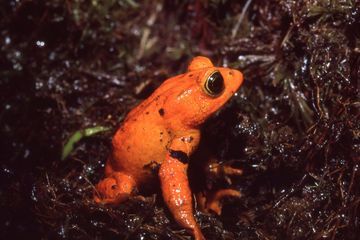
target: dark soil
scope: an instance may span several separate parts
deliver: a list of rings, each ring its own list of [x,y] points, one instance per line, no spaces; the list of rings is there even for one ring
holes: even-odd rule
[[[192,56],[203,55],[210,57],[216,65],[223,65],[238,69],[244,73],[245,81],[241,89],[223,109],[204,125],[203,134],[218,161],[245,169],[244,176],[227,179],[209,179],[217,186],[225,186],[240,190],[243,195],[240,199],[227,199],[221,216],[195,212],[206,239],[360,239],[360,233],[360,79],[360,1],[302,0],[252,0],[240,1],[220,0],[164,1],[106,0],[102,1],[60,0],[45,1],[25,0],[7,0],[0,3],[0,239],[190,239],[190,235],[175,222],[162,201],[159,187],[145,195],[145,201],[134,198],[117,207],[106,207],[95,204],[92,199],[93,187],[102,178],[104,162],[110,151],[111,137],[128,111],[146,97],[168,77],[184,72]],[[62,160],[62,148],[75,132],[97,126],[111,129],[78,140],[69,156]]]

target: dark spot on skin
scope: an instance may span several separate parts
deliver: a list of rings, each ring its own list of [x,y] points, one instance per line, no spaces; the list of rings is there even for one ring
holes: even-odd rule
[[[165,112],[163,108],[160,108],[162,109],[158,109],[160,110],[158,111],[160,115],[160,116],[164,116]]]
[[[192,77],[193,75],[194,74],[189,74],[189,77]]]
[[[127,151],[129,151],[131,147],[132,146],[127,146]]]
[[[113,190],[117,189],[117,185],[112,185],[111,188]]]
[[[150,113],[148,112],[144,113],[147,115]]]
[[[163,132],[161,130],[160,135],[160,140],[161,144],[163,141],[162,137],[163,139]]]
[[[135,122],[138,120],[135,118],[132,120]]]
[[[233,72],[231,71],[229,71],[229,75],[233,75]]]
[[[189,162],[189,158],[186,153],[182,151],[178,151],[170,149],[169,152],[170,150],[170,155],[171,157],[176,159],[183,163],[183,164],[187,164]]]

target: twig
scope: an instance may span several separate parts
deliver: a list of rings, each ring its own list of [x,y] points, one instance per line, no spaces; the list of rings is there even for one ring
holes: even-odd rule
[[[239,16],[238,20],[234,27],[232,31],[232,39],[234,39],[243,20],[246,12],[247,12],[248,8],[250,5],[252,1],[253,0],[248,0],[245,5],[240,15]]]

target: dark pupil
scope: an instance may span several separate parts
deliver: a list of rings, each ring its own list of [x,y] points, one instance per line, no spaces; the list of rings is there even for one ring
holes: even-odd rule
[[[224,88],[224,81],[222,75],[219,73],[221,72],[214,72],[208,79],[208,80],[206,84],[206,88],[210,94],[215,95],[221,93]]]

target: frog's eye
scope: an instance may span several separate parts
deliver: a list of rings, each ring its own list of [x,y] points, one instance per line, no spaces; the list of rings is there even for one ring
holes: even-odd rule
[[[207,79],[204,86],[205,88],[206,93],[214,97],[219,96],[217,95],[221,94],[224,89],[224,80],[222,76],[219,71],[216,71],[212,73]]]

